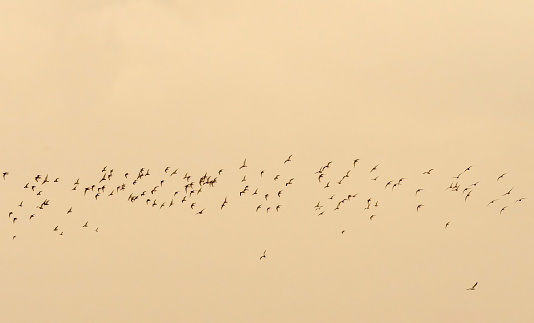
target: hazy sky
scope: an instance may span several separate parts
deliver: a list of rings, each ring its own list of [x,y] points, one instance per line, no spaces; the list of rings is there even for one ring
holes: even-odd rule
[[[0,1],[0,132],[1,136],[0,173],[10,172],[0,183],[0,246],[4,277],[0,290],[0,311],[7,322],[533,322],[534,312],[529,301],[534,298],[533,206],[534,68],[534,1],[433,1],[92,1]],[[219,182],[183,204],[185,172],[195,181],[207,172]],[[99,183],[104,165],[116,173],[98,201],[94,191],[83,196],[83,188]],[[132,204],[126,197],[144,190],[168,206],[174,191],[179,190],[172,208],[147,207],[144,196]],[[135,186],[131,183],[142,166],[152,174]],[[455,176],[474,165],[459,178],[459,192],[446,191]],[[35,182],[35,175],[59,177],[59,183]],[[126,190],[109,197],[109,190],[125,182]],[[315,172],[332,160],[320,183]],[[334,211],[337,202],[354,193],[359,194]],[[403,184],[392,190],[386,183],[404,177]],[[162,179],[166,180],[155,196],[149,192]],[[49,198],[51,204],[42,211],[34,207]],[[364,211],[368,197],[380,204]],[[163,170],[179,168],[174,178]],[[77,191],[71,191],[77,178],[81,181]],[[229,204],[221,211],[220,205],[226,196]],[[25,184],[36,185],[35,191],[23,188]],[[251,191],[238,196],[246,184]],[[476,291],[465,291],[477,281]],[[350,176],[337,184],[350,168]],[[246,157],[248,168],[239,169]]]

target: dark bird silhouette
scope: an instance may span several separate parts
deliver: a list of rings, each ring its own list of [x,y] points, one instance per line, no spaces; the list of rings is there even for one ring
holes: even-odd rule
[[[266,258],[266,254],[265,256],[266,253],[266,249],[263,253],[262,257],[261,255],[259,259],[262,260],[264,258]]]
[[[377,165],[373,167],[370,171],[370,173],[376,170],[379,165],[377,163]]]
[[[500,211],[500,214],[502,214],[502,213],[507,207],[508,206],[504,206]]]
[[[72,213],[72,206],[67,212],[67,214]]]
[[[3,176],[4,181],[5,179],[5,178],[8,174],[9,176],[9,172],[3,172],[2,174]]]
[[[82,226],[84,227],[88,227],[88,221]]]
[[[12,221],[13,221],[14,224],[15,222],[18,218],[16,217],[14,217]]]
[[[54,231],[58,231],[58,226],[57,226],[52,230]]]
[[[422,189],[417,189],[415,193],[415,195],[419,194],[417,193],[424,190]]]
[[[475,290],[476,285],[477,287],[478,282],[476,282],[472,287],[467,289],[468,290]]]
[[[353,167],[355,167],[356,163],[358,163],[360,159],[355,159],[353,162]]]
[[[284,162],[284,164],[291,161],[291,159],[292,155],[290,155]]]
[[[285,182],[285,186],[287,186],[291,184],[293,183],[291,182],[295,179],[293,178],[291,178],[286,184]]]
[[[508,192],[502,195],[502,196],[509,195],[510,195],[510,194],[514,187],[512,187]]]
[[[246,159],[245,159],[242,166],[241,165],[239,169],[241,169],[247,167],[246,163]]]
[[[428,176],[431,172],[431,171],[435,170],[432,168],[427,171],[423,172],[423,174],[428,174]]]
[[[416,209],[417,213],[420,207],[425,206],[423,204],[419,204]]]
[[[487,204],[488,207],[491,203],[492,204],[497,201],[499,200],[497,199],[495,199],[491,201]]]
[[[199,215],[203,213],[205,209],[205,208],[201,210],[196,213],[195,215]]]
[[[449,226],[450,222],[447,222],[445,225],[445,229]]]
[[[521,199],[517,199],[515,202],[515,203],[523,201],[523,200],[527,198],[519,198]]]
[[[22,200],[18,206],[21,207],[23,206],[23,202]]]
[[[507,173],[505,173],[501,174],[499,177],[498,175],[497,181],[504,177]]]

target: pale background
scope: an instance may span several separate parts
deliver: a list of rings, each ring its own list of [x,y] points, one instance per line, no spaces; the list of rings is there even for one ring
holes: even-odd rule
[[[0,172],[10,171],[5,181],[0,179],[0,252],[1,256],[0,317],[1,322],[533,322],[534,277],[533,154],[534,121],[534,2],[524,1],[100,1],[6,1],[0,1]],[[161,209],[125,201],[133,185],[114,197],[83,197],[82,188],[99,181],[104,165],[115,170],[113,181],[122,184],[124,171],[134,176],[141,167],[151,168],[151,178],[135,187],[149,190],[165,177],[160,200],[169,199],[175,187],[182,191],[185,171],[195,178],[224,169],[215,186],[198,195],[196,211],[207,208],[203,215],[195,215],[187,203]],[[22,188],[38,174],[60,177],[60,182],[43,184],[43,197]],[[455,176],[472,164],[472,169],[460,177],[460,192],[445,191]],[[360,194],[334,212],[334,202],[353,192]],[[329,161],[333,161],[321,185],[315,172]],[[475,181],[481,181],[465,202],[461,190]],[[403,185],[392,191],[384,183],[406,176]],[[171,181],[163,171],[166,166],[180,169]],[[251,191],[239,198],[244,173]],[[364,210],[368,197],[379,201],[379,207]],[[267,205],[283,204],[279,212],[264,212]],[[322,217],[312,208],[319,200],[325,207]],[[46,197],[51,205],[42,211],[35,208]],[[349,168],[354,170],[341,185],[335,184]],[[14,211],[20,220],[13,224],[7,212]],[[70,191],[77,178],[81,183],[78,191]],[[221,212],[219,206],[227,195],[229,202]],[[276,203],[278,186],[285,191]],[[381,164],[373,175],[368,172],[375,164]],[[245,157],[249,167],[238,170]],[[269,202],[264,201],[263,192],[270,192]],[[493,198],[501,198],[493,205],[485,206]],[[478,281],[476,291],[465,291]],[[509,197],[500,196],[514,186]],[[63,236],[52,230],[58,224]],[[293,176],[294,185],[283,186]],[[415,197],[415,188],[426,189]],[[263,194],[250,195],[256,187]],[[434,167],[430,176],[421,173]],[[282,163],[292,153],[292,162]],[[280,183],[271,179],[280,173]],[[354,169],[352,160],[361,159]],[[265,249],[267,258],[259,260]]]

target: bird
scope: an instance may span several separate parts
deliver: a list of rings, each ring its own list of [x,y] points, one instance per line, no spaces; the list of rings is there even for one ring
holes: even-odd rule
[[[417,213],[420,207],[425,206],[423,204],[419,204],[416,209]]]
[[[344,234],[345,230],[343,230],[342,229],[341,234]]]
[[[445,229],[449,226],[450,222],[447,222],[445,225]]]
[[[527,198],[521,198],[519,199],[518,199],[514,202],[520,202],[524,200],[525,199]]]
[[[52,230],[54,231],[58,231],[58,226],[57,226]]]
[[[468,200],[467,199],[470,195],[472,191],[469,191],[465,197],[464,201]]]
[[[505,173],[501,174],[499,177],[498,175],[497,181],[504,177],[507,173]]]
[[[471,288],[467,288],[467,290],[475,290],[476,285],[477,287],[478,282],[476,282]]]
[[[13,221],[14,224],[15,222],[18,218],[16,217],[14,217],[12,221]]]
[[[291,161],[291,159],[292,155],[290,155],[284,162],[284,164]]]
[[[361,159],[355,159],[353,162],[353,167],[355,167],[356,163]]]
[[[370,220],[374,219],[372,218],[375,217],[375,215],[371,215],[370,218]]]
[[[505,206],[500,210],[500,214],[508,207],[506,206]]]
[[[23,202],[22,200],[18,206],[21,207],[23,206]]]
[[[195,215],[197,215],[202,214],[205,209],[206,208],[202,209],[202,210],[197,212]]]
[[[285,186],[287,186],[291,184],[293,183],[291,182],[295,179],[293,178],[292,178],[287,182],[286,181]]]
[[[9,172],[3,172],[2,174],[3,176],[4,181],[5,179],[5,178],[8,174],[9,176]]]
[[[468,166],[470,167],[468,167],[463,171],[465,172],[470,170],[471,168],[472,167],[474,166]]]
[[[245,159],[242,166],[241,165],[239,169],[241,169],[247,167],[246,163],[246,159]]]
[[[373,167],[370,171],[370,173],[376,170],[379,165],[377,163],[377,165]]]
[[[488,206],[493,203],[499,200],[497,199],[495,199],[491,201],[486,205]]]
[[[67,212],[67,214],[72,213],[72,206]]]
[[[419,194],[417,193],[424,190],[422,189],[417,189],[415,193],[415,195]]]
[[[509,195],[510,195],[510,194],[514,187],[512,187],[508,192],[502,195],[502,196]]]
[[[430,174],[432,170],[435,170],[432,168],[427,171],[423,172],[423,174],[428,174],[429,175]]]
[[[84,227],[88,227],[88,221],[82,226]]]
[[[264,258],[266,258],[266,254],[265,256],[266,250],[264,250],[262,257],[261,255],[259,259],[262,260]]]

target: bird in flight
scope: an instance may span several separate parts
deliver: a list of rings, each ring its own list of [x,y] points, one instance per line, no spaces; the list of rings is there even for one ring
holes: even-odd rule
[[[353,167],[355,167],[356,163],[359,163],[357,162],[361,159],[355,159],[353,162]]]
[[[520,202],[525,199],[527,198],[521,198],[515,201],[516,202]]]
[[[420,207],[425,206],[423,204],[419,204],[416,209],[417,213]]]
[[[373,167],[370,171],[370,173],[376,170],[379,165],[377,163],[377,165]]]
[[[476,282],[472,287],[467,289],[468,290],[475,290],[476,285],[477,287],[478,282]]]
[[[284,164],[291,161],[291,159],[292,155],[290,155],[284,162]]]
[[[491,203],[492,204],[497,201],[499,200],[497,199],[495,199],[491,201],[487,204],[488,207]]]
[[[499,177],[498,175],[497,181],[504,177],[507,173],[505,173],[501,174]]]
[[[502,195],[502,196],[509,195],[510,195],[510,194],[514,187],[512,187],[508,192]]]
[[[424,190],[422,189],[417,189],[415,193],[415,195],[419,194],[417,193]]]
[[[266,258],[266,254],[265,256],[266,251],[267,250],[264,251],[262,256],[260,256],[260,260],[263,260],[261,259]]]
[[[505,206],[500,210],[500,214],[508,207],[506,206]]]
[[[4,181],[5,179],[5,178],[8,174],[9,176],[9,172],[3,172],[2,174],[3,176]]]
[[[445,225],[445,229],[449,226],[450,222],[447,222]]]
[[[375,217],[375,215],[371,215],[370,218],[370,220],[374,219],[372,218]]]
[[[239,169],[241,169],[247,167],[246,163],[246,159],[245,159],[242,166],[241,165]]]
[[[427,171],[423,172],[423,174],[430,174],[433,169],[434,168],[430,169]]]

